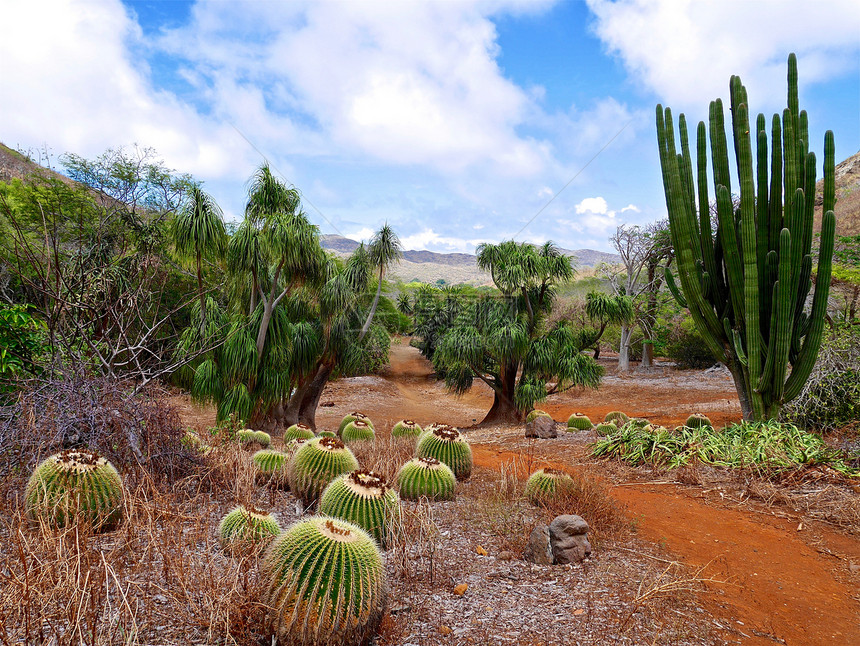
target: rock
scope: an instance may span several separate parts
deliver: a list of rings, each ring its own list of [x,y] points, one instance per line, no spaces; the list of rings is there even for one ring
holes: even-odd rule
[[[548,526],[544,524],[539,524],[531,533],[524,555],[526,560],[539,565],[551,565],[553,562],[553,555],[550,542],[550,531]]]
[[[548,528],[552,555],[556,563],[561,564],[579,563],[591,554],[591,546],[587,537],[589,526],[584,519],[576,515],[562,515],[555,518]]]
[[[556,423],[552,418],[544,416],[538,416],[533,421],[526,424],[525,438],[531,438],[548,439],[557,437]]]
[[[497,556],[496,555],[497,560],[504,561],[508,561],[515,560],[516,556],[513,551],[506,550],[499,552]]]

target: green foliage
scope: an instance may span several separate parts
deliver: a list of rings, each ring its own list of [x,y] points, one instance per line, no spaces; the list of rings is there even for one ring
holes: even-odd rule
[[[396,423],[392,429],[391,434],[392,437],[418,437],[423,431],[420,425],[418,425],[414,420],[401,420]]]
[[[376,324],[382,327],[388,334],[408,334],[412,329],[412,320],[408,315],[399,310],[399,305],[396,307],[393,301],[385,296],[381,296],[378,305],[374,320]]]
[[[593,425],[590,419],[582,413],[575,413],[570,416],[567,422],[568,430],[572,429],[581,430],[590,430]]]
[[[347,444],[358,441],[371,441],[375,439],[375,433],[373,427],[361,419],[357,419],[348,423],[344,428],[340,436],[343,442]]]
[[[45,349],[44,324],[34,317],[27,306],[18,305],[0,307],[0,404],[7,403],[16,388],[16,383],[19,379],[28,375],[38,375],[41,371],[39,360]]]
[[[359,465],[353,453],[338,438],[317,438],[308,441],[299,448],[289,461],[287,472],[290,487],[293,493],[308,507],[315,503],[326,486],[338,476],[356,470]]]
[[[382,618],[385,605],[385,571],[381,555],[372,538],[361,528],[342,520],[323,517],[314,517],[294,524],[272,542],[262,562],[261,575],[266,587],[265,604],[271,608],[270,627],[281,644],[357,646],[368,642],[376,630]]]
[[[397,476],[398,489],[402,498],[408,500],[418,500],[425,498],[432,500],[452,500],[455,495],[456,478],[453,472],[447,465],[432,457],[416,457],[402,466]]]
[[[808,151],[808,117],[798,106],[797,63],[794,53],[788,58],[788,105],[782,115],[773,115],[770,139],[771,152],[769,169],[767,119],[760,113],[752,126],[746,89],[736,75],[730,81],[732,130],[740,189],[739,203],[733,203],[722,100],[710,104],[710,144],[717,217],[716,235],[712,234],[708,184],[706,125],[698,123],[695,183],[684,114],[679,117],[681,152],[677,154],[671,110],[657,106],[657,132],[672,241],[678,261],[681,291],[667,271],[667,283],[681,303],[687,305],[708,348],[733,372],[745,419],[776,418],[781,407],[799,394],[816,362],[828,301],[835,233],[834,139],[831,130],[825,134],[822,231],[816,284],[811,309],[806,311],[807,296],[811,290],[813,221],[816,192],[816,156]]]
[[[338,477],[329,484],[321,495],[318,510],[321,515],[339,518],[355,524],[369,533],[383,550],[388,548],[396,535],[400,524],[400,504],[397,492],[389,488],[382,477],[372,471],[357,470]]]
[[[24,495],[25,509],[30,518],[43,521],[54,527],[61,528],[74,523],[80,523],[90,526],[96,531],[108,531],[114,529],[122,519],[124,493],[121,477],[111,463],[94,452],[84,449],[69,449],[46,459],[39,464],[28,481]]]
[[[655,346],[655,353],[674,360],[681,369],[700,369],[712,366],[717,360],[698,330],[692,318],[688,317],[679,317],[663,324],[656,330],[657,340],[663,346],[659,352]]]
[[[695,461],[727,468],[751,469],[764,475],[774,475],[808,466],[826,465],[847,476],[860,478],[860,471],[848,467],[838,451],[828,447],[819,436],[800,430],[795,425],[770,422],[744,422],[732,425],[718,431],[709,426],[694,428],[683,426],[671,431],[661,427],[655,428],[648,426],[641,429],[629,423],[612,435],[597,441],[592,448],[592,455],[596,457],[616,458],[632,465],[649,463],[672,469]]]
[[[799,396],[782,410],[782,419],[806,428],[824,431],[857,426],[860,419],[860,326],[839,326],[825,336],[816,365]]]
[[[281,529],[275,517],[266,511],[240,505],[224,515],[220,522],[217,531],[217,536],[222,547],[229,548],[250,544],[265,546],[272,538],[280,534]]]
[[[465,438],[457,429],[446,425],[440,425],[427,430],[419,439],[416,449],[416,457],[432,457],[447,465],[458,480],[465,480],[470,477],[472,469],[472,450]]]
[[[527,481],[525,488],[525,496],[532,504],[539,505],[545,504],[552,499],[558,494],[566,490],[572,490],[574,487],[574,481],[571,476],[561,471],[550,468],[542,468],[531,474]]]
[[[287,443],[294,439],[313,439],[315,435],[314,431],[308,426],[301,423],[297,423],[287,428],[283,437],[284,442]]]

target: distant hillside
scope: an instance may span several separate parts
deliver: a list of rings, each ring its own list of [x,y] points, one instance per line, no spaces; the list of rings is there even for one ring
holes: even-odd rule
[[[836,227],[837,235],[846,236],[860,235],[860,152],[859,152],[836,165],[835,174],[836,196],[836,205],[834,211],[836,218]],[[817,185],[815,224],[815,230],[820,232],[823,183],[821,179]]]

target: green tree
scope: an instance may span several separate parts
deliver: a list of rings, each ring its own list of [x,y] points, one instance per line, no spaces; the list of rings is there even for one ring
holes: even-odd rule
[[[378,283],[376,293],[367,317],[360,333],[359,340],[363,339],[369,329],[376,311],[382,289],[383,279],[386,271],[402,257],[402,247],[399,239],[391,227],[386,223],[374,235],[368,248],[370,262],[378,273]]]
[[[593,359],[599,359],[600,348],[599,342],[609,324],[631,323],[634,318],[634,310],[632,301],[629,296],[616,294],[612,295],[597,291],[591,291],[586,296],[586,302],[585,313],[591,320],[600,326],[588,341],[586,345],[595,347]]]
[[[548,393],[578,385],[597,387],[602,370],[591,358],[582,354],[583,336],[562,322],[548,328],[546,321],[558,284],[571,278],[574,272],[570,259],[551,243],[538,247],[525,243],[507,241],[496,245],[483,243],[478,249],[478,265],[490,273],[501,295],[461,301],[447,310],[456,316],[449,329],[442,334],[432,355],[437,371],[445,376],[446,384],[454,393],[465,393],[478,378],[494,391],[494,403],[481,424],[522,421],[534,404],[545,399]],[[548,388],[549,381],[556,381],[554,387]]]

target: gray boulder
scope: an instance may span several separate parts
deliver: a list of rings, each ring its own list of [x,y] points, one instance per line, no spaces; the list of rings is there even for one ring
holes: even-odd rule
[[[530,438],[549,439],[557,437],[556,423],[552,418],[544,416],[538,416],[532,421],[526,424],[525,438]]]
[[[552,555],[556,563],[561,564],[579,563],[591,554],[591,546],[586,535],[589,530],[588,523],[578,515],[562,515],[555,518],[549,526],[549,535]]]
[[[553,564],[553,555],[550,543],[550,532],[548,526],[544,524],[539,524],[532,532],[525,550],[524,557],[526,560],[539,565],[549,565]]]

